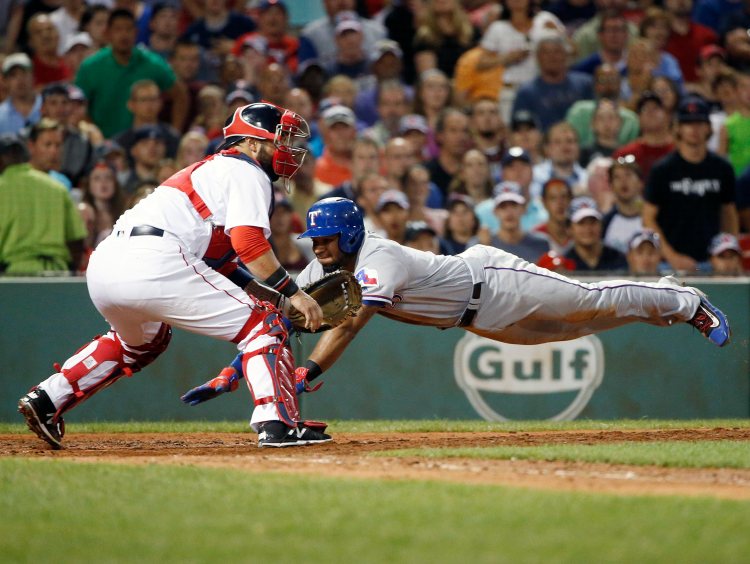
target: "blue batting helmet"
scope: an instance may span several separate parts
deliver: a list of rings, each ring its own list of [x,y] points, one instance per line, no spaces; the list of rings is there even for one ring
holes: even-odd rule
[[[298,237],[300,238],[325,237],[340,234],[339,247],[342,252],[349,254],[357,253],[364,240],[365,231],[362,212],[353,201],[338,196],[333,198],[326,198],[317,202],[307,211],[307,230]]]

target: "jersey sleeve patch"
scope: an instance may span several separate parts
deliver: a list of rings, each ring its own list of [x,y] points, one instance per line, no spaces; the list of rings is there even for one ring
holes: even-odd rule
[[[367,268],[363,268],[356,273],[355,277],[363,289],[378,287],[378,274],[375,269]]]

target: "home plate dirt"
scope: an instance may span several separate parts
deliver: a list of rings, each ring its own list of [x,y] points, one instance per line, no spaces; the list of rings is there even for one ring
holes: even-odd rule
[[[750,441],[750,428],[712,428],[635,431],[565,431],[490,433],[390,433],[334,434],[334,442],[322,445],[280,449],[257,449],[253,433],[68,434],[65,438],[66,449],[55,451],[31,434],[0,434],[0,457],[57,458],[84,463],[97,462],[132,464],[165,464],[236,469],[249,472],[280,472],[334,478],[405,480],[437,480],[461,483],[609,493],[624,495],[676,495],[707,496],[731,499],[750,499],[750,469],[733,469],[721,468],[687,469],[577,462],[502,460],[373,457],[370,453],[421,447],[482,447],[506,445],[526,446],[548,444],[596,444],[626,441],[723,440]]]

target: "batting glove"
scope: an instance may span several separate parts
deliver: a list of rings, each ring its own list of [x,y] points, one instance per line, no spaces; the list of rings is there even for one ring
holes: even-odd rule
[[[192,406],[214,398],[222,393],[235,391],[238,387],[238,382],[241,376],[232,366],[223,369],[219,375],[201,386],[195,387],[180,397],[183,402]]]
[[[297,367],[294,372],[295,378],[296,393],[299,395],[306,392],[311,393],[317,391],[323,384],[323,382],[319,382],[316,386],[311,387],[307,379],[309,369],[305,367]]]

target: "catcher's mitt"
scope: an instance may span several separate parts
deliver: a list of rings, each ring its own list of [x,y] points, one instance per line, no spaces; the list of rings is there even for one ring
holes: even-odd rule
[[[323,312],[323,321],[318,331],[330,330],[343,322],[348,318],[355,316],[362,304],[362,298],[361,287],[352,273],[345,270],[337,270],[310,284],[302,289],[318,303]],[[310,332],[305,327],[305,316],[289,304],[289,311],[285,314],[298,332]]]

